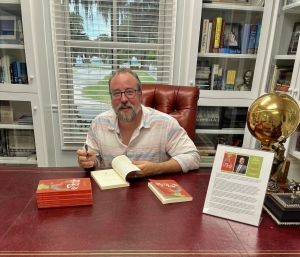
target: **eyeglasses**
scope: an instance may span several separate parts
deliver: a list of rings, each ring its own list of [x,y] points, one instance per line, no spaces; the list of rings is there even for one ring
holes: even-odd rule
[[[125,96],[129,99],[133,99],[135,96],[137,91],[141,91],[140,90],[128,89],[123,92],[117,92],[110,93],[111,96],[113,100],[117,100],[121,99],[123,93],[125,94]]]

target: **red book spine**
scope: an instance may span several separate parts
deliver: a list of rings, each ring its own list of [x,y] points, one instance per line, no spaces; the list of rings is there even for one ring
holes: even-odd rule
[[[216,24],[216,19],[213,19],[212,23],[211,36],[210,42],[209,53],[213,53],[214,45],[215,36]]]

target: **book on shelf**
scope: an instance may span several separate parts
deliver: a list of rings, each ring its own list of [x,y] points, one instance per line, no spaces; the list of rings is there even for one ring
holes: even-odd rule
[[[202,31],[201,40],[200,53],[203,54],[206,52],[206,46],[208,42],[207,40],[208,36],[209,24],[209,20],[207,19],[203,19],[202,22]]]
[[[222,90],[222,79],[223,69],[224,68],[220,67],[218,69],[217,77],[214,78],[214,81],[215,79],[217,80],[213,82],[215,83],[214,84],[213,90]]]
[[[236,75],[236,70],[227,70],[226,81],[226,85],[225,90],[234,91]]]
[[[192,201],[193,197],[185,190],[174,180],[155,180],[149,179],[149,181],[148,186],[151,190],[162,203],[165,204],[183,202]]]
[[[27,67],[26,63],[22,62],[20,64],[20,72],[21,80],[21,84],[28,84],[28,80]]]
[[[275,90],[275,92],[289,92],[289,90],[290,86],[288,85],[283,85],[277,84]]]
[[[35,152],[35,145],[34,132],[33,130],[21,129],[16,130],[12,129],[7,129],[7,147],[8,151],[30,151]]]
[[[208,79],[210,76],[210,71],[205,72],[207,71],[202,71],[200,72],[196,72],[196,79]]]
[[[248,46],[248,54],[254,54],[255,52],[255,46],[256,42],[257,32],[258,25],[256,24],[251,24],[250,26],[250,30]]]
[[[129,186],[129,184],[126,180],[126,176],[131,172],[136,171],[140,171],[140,170],[136,165],[132,164],[131,160],[126,156],[125,155],[121,155],[116,157],[115,157],[112,162],[112,169],[108,169],[93,171],[92,170],[91,175],[95,181],[99,186],[101,190],[110,189]]]
[[[220,41],[219,48],[223,48],[224,47],[225,31],[226,20],[223,18],[222,21],[221,30],[220,37]]]
[[[205,149],[200,149],[198,150],[201,157],[202,156],[215,156],[216,152],[216,150],[214,149],[207,149],[209,150]]]
[[[214,49],[218,49],[220,46],[221,33],[222,27],[222,17],[216,17],[216,25],[215,32],[214,45]]]
[[[33,120],[31,115],[23,115],[21,116],[20,116],[18,120],[18,124],[23,125],[31,125],[33,124]]]
[[[209,53],[213,53],[214,45],[215,38],[216,24],[216,19],[213,19],[212,22],[212,27],[211,31],[210,40]]]
[[[12,66],[13,82],[15,84],[20,84],[19,82],[18,73],[17,62],[12,62]]]
[[[257,24],[257,33],[255,43],[255,49],[254,54],[257,54],[259,44],[261,29],[261,24]]]
[[[270,81],[269,82],[270,86],[267,88],[269,88],[269,92],[271,93],[275,91],[278,84],[282,84],[286,85],[290,84],[291,79],[293,71],[293,67],[291,66],[284,66],[286,67],[275,65],[272,70],[273,72],[271,75]]]
[[[10,84],[11,83],[10,68],[10,56],[6,55],[4,55],[1,59],[1,65],[3,72],[3,79],[4,83],[6,83]]]
[[[296,54],[298,45],[299,38],[300,32],[300,22],[295,22],[294,25],[289,45],[287,54],[289,55],[293,55]]]
[[[223,69],[221,81],[221,90],[226,90],[226,84],[227,70],[225,69]]]
[[[0,116],[1,120],[0,120],[2,124],[13,124],[13,107],[11,102],[10,101],[2,100],[0,102]]]
[[[195,82],[196,83],[196,87],[199,89],[204,90],[210,90],[210,85],[208,81],[206,84],[199,83],[197,79]]]
[[[248,52],[248,48],[250,32],[250,24],[243,24],[241,27],[241,54],[247,54]]]
[[[209,22],[208,33],[206,45],[206,49],[205,52],[208,53],[210,52],[210,44],[211,40],[212,26],[212,21]]]
[[[222,53],[233,54],[241,54],[241,49],[239,48],[219,48],[218,51],[218,53]]]
[[[215,90],[213,89],[217,88],[218,82],[219,65],[220,64],[214,64],[212,65],[211,76],[211,90]]]

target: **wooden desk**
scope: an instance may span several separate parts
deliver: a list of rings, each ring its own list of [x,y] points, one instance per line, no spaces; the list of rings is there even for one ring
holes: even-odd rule
[[[35,192],[39,179],[73,177],[85,177],[90,175],[77,168],[22,168],[0,167],[0,256],[153,256],[284,256],[295,256],[300,253],[300,229],[296,227],[283,228],[277,226],[264,211],[260,227],[251,226],[203,214],[202,211],[210,174],[209,170],[201,170],[182,174],[172,174],[155,177],[173,179],[180,183],[195,199],[191,202],[163,205],[147,187],[147,179],[136,179],[131,181],[130,188],[123,188],[101,191],[92,179],[94,206],[68,207],[37,210]]]

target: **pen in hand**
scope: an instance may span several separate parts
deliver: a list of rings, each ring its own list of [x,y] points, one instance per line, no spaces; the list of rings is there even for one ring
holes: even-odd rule
[[[88,145],[86,144],[84,145],[86,152],[86,158],[87,160],[89,156],[87,152],[88,152]]]

